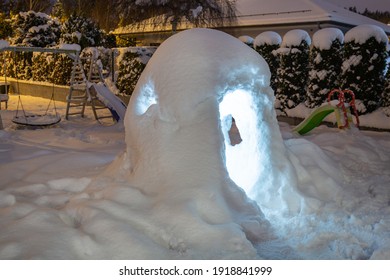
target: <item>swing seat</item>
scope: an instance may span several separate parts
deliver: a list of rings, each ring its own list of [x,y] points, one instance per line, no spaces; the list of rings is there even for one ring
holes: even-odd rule
[[[29,115],[15,116],[12,120],[12,122],[19,125],[30,126],[34,126],[41,127],[54,125],[60,122],[61,121],[61,117],[57,115],[52,115],[48,114],[42,115],[36,114],[34,115]]]

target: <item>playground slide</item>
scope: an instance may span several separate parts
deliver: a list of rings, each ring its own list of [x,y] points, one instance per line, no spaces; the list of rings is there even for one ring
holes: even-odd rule
[[[95,89],[97,98],[110,110],[113,116],[116,120],[117,121],[123,121],[124,119],[125,114],[126,110],[126,105],[114,94],[103,84],[92,84],[92,86]]]
[[[326,104],[316,109],[303,121],[297,126],[293,129],[295,131],[301,135],[302,135],[307,133],[316,127],[322,122],[324,118],[330,114],[330,113],[335,112],[335,106],[328,104]]]

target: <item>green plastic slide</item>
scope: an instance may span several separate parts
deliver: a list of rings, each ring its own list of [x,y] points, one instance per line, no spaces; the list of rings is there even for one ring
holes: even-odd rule
[[[329,114],[334,112],[335,110],[335,106],[328,104],[327,104],[315,109],[310,115],[297,126],[292,130],[302,135],[303,135],[307,133],[318,126]]]

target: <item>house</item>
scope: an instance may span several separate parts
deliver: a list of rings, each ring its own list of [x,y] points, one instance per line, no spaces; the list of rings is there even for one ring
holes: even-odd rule
[[[294,29],[301,29],[305,30],[310,34],[314,34],[317,30],[328,27],[335,27],[345,32],[358,25],[365,24],[371,24],[379,26],[390,36],[390,26],[356,13],[350,11],[344,8],[323,0],[274,0],[270,1],[264,0],[237,0],[237,21],[231,24],[223,26],[211,27],[228,33],[236,37],[244,35],[255,37],[259,34],[265,31],[273,31],[277,32],[282,36],[288,31]],[[137,44],[148,45],[157,45],[173,34],[170,27],[162,27],[154,29],[146,24],[144,29],[139,29],[132,27],[119,28],[114,32],[118,37],[136,40]],[[177,27],[178,32],[179,31],[194,27],[189,23],[185,22]]]

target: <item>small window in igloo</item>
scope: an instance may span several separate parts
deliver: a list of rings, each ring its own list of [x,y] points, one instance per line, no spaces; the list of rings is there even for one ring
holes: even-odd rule
[[[136,115],[142,115],[146,113],[146,112],[152,105],[157,104],[157,98],[154,87],[154,83],[150,80],[148,82],[143,85],[137,98],[135,110]]]
[[[225,153],[226,167],[230,177],[236,184],[248,192],[257,181],[262,171],[261,164],[262,160],[258,147],[261,140],[261,133],[257,125],[258,117],[255,111],[254,101],[251,92],[243,89],[238,89],[227,92],[219,105],[221,128],[225,143]]]

